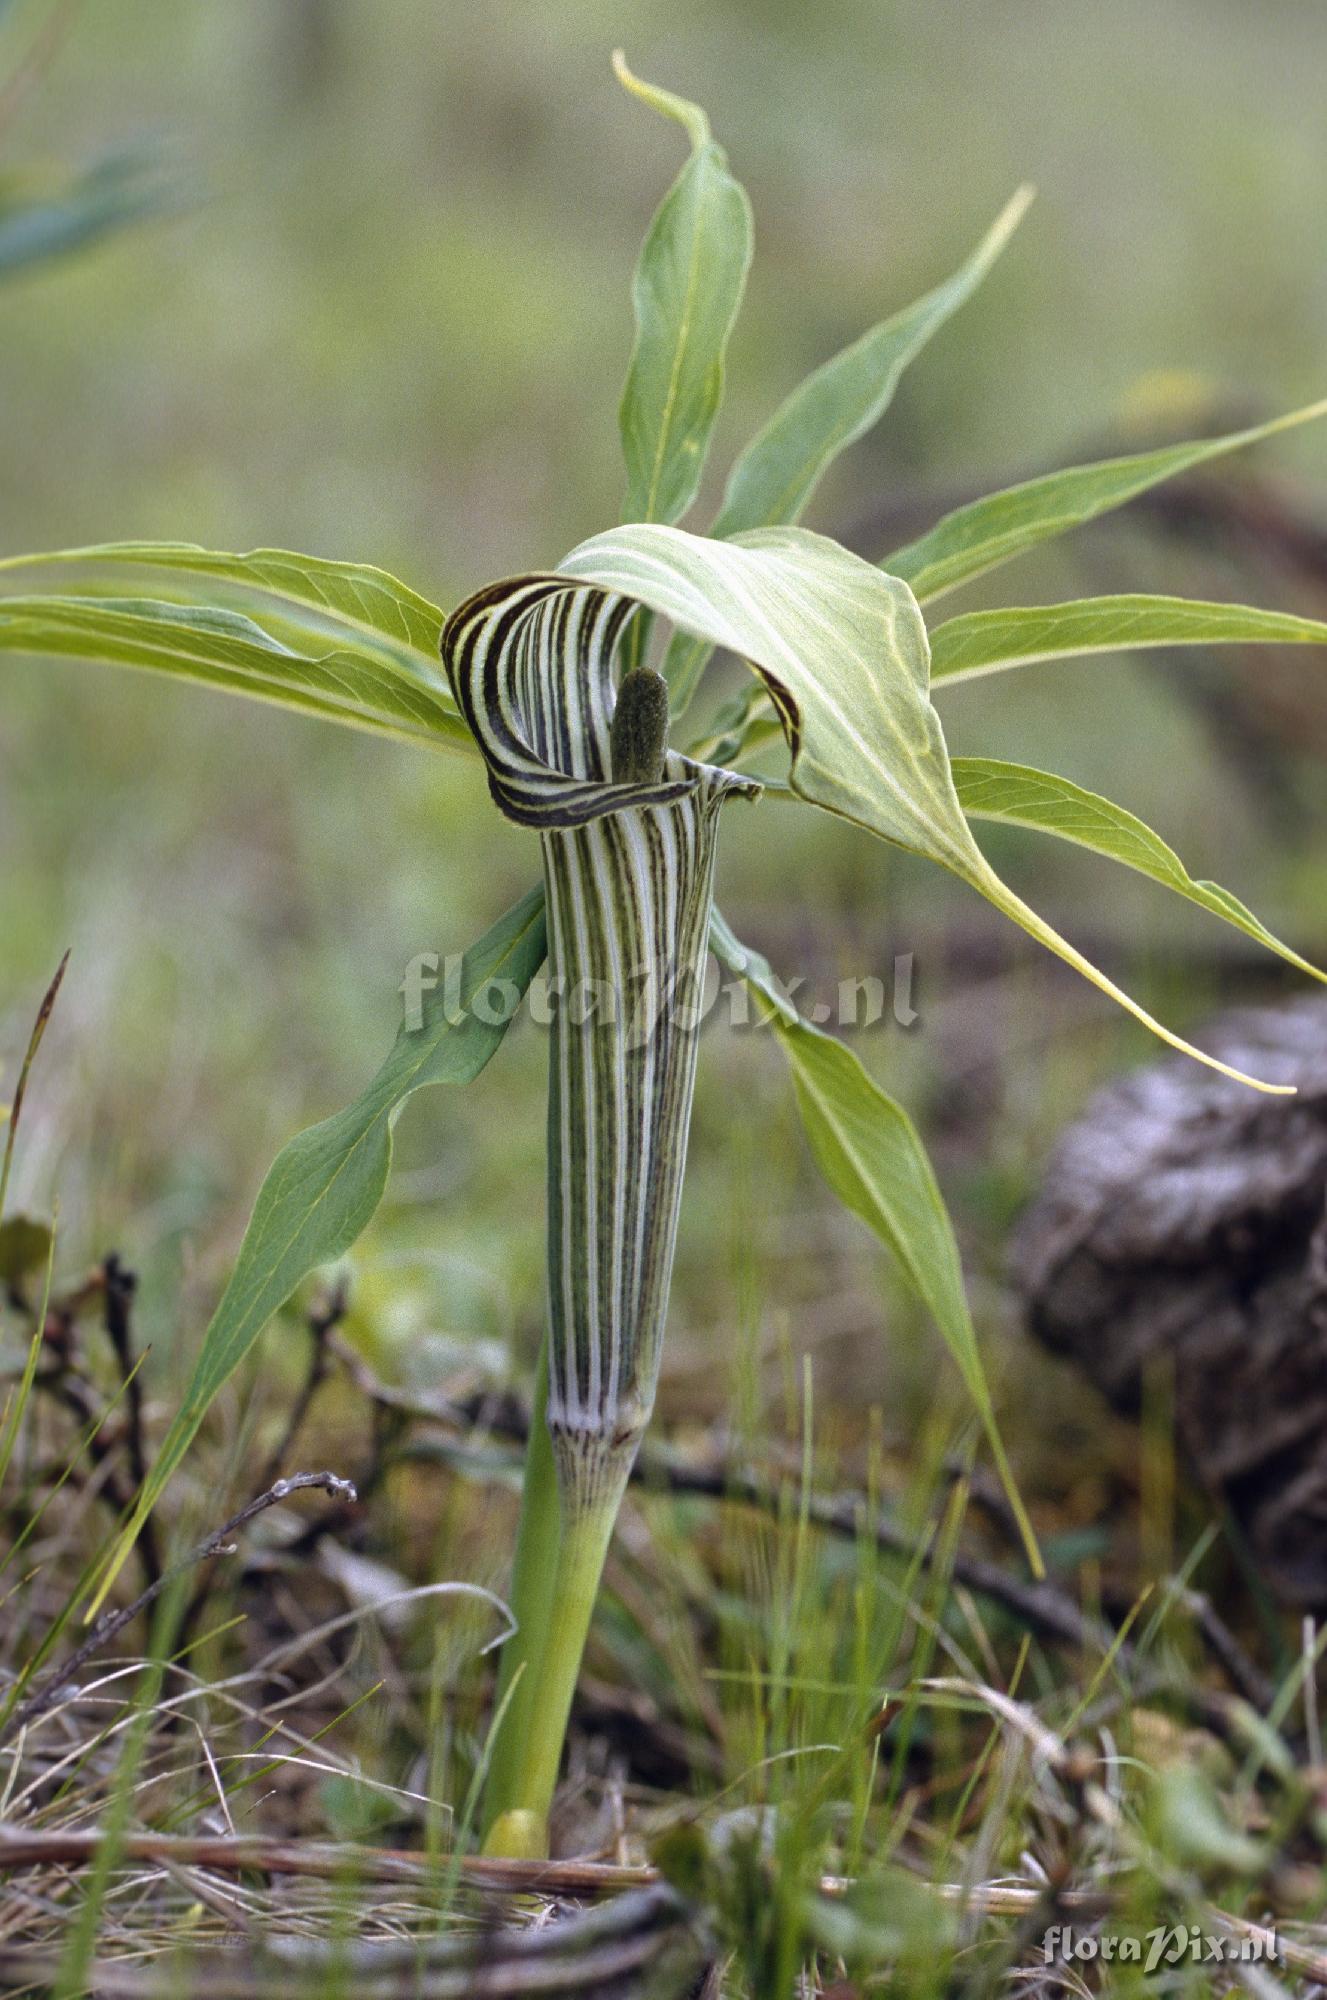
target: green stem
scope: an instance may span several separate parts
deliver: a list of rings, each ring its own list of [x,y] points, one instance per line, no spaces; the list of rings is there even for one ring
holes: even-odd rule
[[[582,1493],[564,1486],[554,1518],[558,1521],[556,1562],[546,1562],[544,1577],[525,1574],[527,1620],[538,1616],[542,1623],[522,1625],[526,1645],[504,1677],[508,1686],[518,1666],[523,1672],[501,1724],[502,1762],[495,1766],[488,1790],[485,1853],[540,1859],[548,1854],[549,1820],[574,1693],[602,1573],[635,1450],[628,1450],[601,1464],[589,1490]],[[532,1564],[541,1544],[547,1554],[548,1542],[532,1524],[525,1547]],[[531,1451],[531,1461],[543,1465],[543,1455]]]
[[[561,1530],[561,1507],[555,1463],[546,1419],[548,1386],[548,1340],[541,1348],[522,1482],[522,1499],[508,1600],[517,1631],[503,1646],[494,1714],[500,1718],[484,1792],[484,1825],[486,1842],[497,1819],[517,1806],[516,1777],[540,1678],[538,1656],[545,1644],[551,1618]]]

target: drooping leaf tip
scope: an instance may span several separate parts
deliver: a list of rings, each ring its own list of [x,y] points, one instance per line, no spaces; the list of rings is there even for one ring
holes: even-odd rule
[[[995,226],[1003,238],[1010,236],[1021,222],[1037,195],[1037,188],[1032,182],[1023,182],[1015,190],[1002,210]]]
[[[655,86],[636,76],[629,67],[623,50],[617,49],[612,54],[612,66],[617,80],[630,94],[662,115],[678,122],[687,130],[694,151],[698,152],[711,143],[711,131],[707,115],[701,107],[659,86]]]

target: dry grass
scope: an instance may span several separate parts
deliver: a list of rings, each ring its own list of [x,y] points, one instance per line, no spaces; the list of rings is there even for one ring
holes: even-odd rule
[[[559,1824],[560,1861],[538,1870],[478,1861],[468,1839],[501,1603],[479,1586],[500,1548],[521,1409],[467,1370],[426,1398],[381,1384],[338,1327],[343,1299],[319,1301],[306,1323],[307,1371],[280,1408],[253,1389],[209,1434],[178,1504],[204,1522],[210,1497],[339,1442],[363,1495],[322,1473],[263,1491],[178,1568],[144,1560],[143,1594],[86,1637],[77,1608],[156,1413],[124,1392],[133,1353],[101,1336],[109,1290],[105,1269],[53,1300],[8,1476],[3,1746],[0,1750],[0,1991],[15,1993],[685,1994],[1066,1992],[1100,1984],[1100,1964],[1046,1965],[1041,1938],[1057,1922],[1081,1938],[1186,1925],[1247,1948],[1274,1923],[1278,1963],[1184,1961],[1152,1976],[1172,1991],[1308,1992],[1327,1981],[1322,1875],[1327,1798],[1313,1694],[1319,1646],[1258,1710],[1264,1671],[1184,1577],[1152,1590],[1129,1620],[1079,1602],[1061,1580],[1034,1586],[952,1465],[902,1493],[883,1450],[818,1459],[697,1432],[649,1456],[623,1526],[578,1712]],[[20,1288],[12,1318],[36,1320]]]

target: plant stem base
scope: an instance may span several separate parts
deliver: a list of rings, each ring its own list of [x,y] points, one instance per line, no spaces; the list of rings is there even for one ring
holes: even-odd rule
[[[548,1822],[572,1701],[604,1564],[635,1452],[635,1443],[598,1461],[595,1477],[587,1487],[573,1475],[560,1479],[546,1420],[547,1367],[544,1359],[537,1382],[510,1599],[517,1630],[504,1648],[493,1744],[485,1793],[484,1853],[512,1858],[544,1859],[548,1851]]]
[[[549,1832],[547,1819],[527,1810],[514,1809],[500,1813],[489,1829],[483,1843],[483,1852],[486,1856],[520,1860],[542,1860],[548,1858]]]

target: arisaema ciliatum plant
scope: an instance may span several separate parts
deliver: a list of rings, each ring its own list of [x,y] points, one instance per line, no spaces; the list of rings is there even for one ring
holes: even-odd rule
[[[1076,843],[1182,894],[1311,974],[1230,892],[1189,876],[1172,849],[1131,813],[1055,774],[995,759],[950,759],[936,704],[976,677],[1093,653],[1216,642],[1327,643],[1327,624],[1238,605],[1139,594],[945,617],[944,594],[1185,470],[1327,412],[1325,403],[1250,430],[1053,473],[962,507],[875,564],[797,525],[827,467],[884,413],[903,369],[977,287],[1021,218],[1028,196],[1019,192],[964,264],[925,298],[877,324],[797,387],[737,459],[708,532],[678,526],[697,498],[752,247],[749,206],[701,112],[618,67],[624,85],[686,130],[690,155],[650,225],[634,281],[636,336],[619,417],[628,473],[624,523],[576,547],[555,570],[492,583],[449,614],[377,569],[266,550],[238,557],[181,544],[110,544],[6,563],[0,634],[5,649],[145,667],[440,751],[481,756],[498,810],[538,839],[543,879],[465,955],[459,993],[431,993],[359,1101],[291,1141],[269,1172],[185,1397],[99,1585],[103,1595],[227,1377],[306,1274],[353,1244],[383,1196],[396,1116],[414,1090],[478,1076],[545,957],[565,993],[588,980],[631,1004],[559,1012],[548,1043],[547,1326],[510,1597],[519,1628],[504,1650],[486,1805],[487,1841],[495,1851],[541,1850],[583,1644],[619,1502],[655,1396],[697,1060],[695,991],[707,949],[757,996],[786,1058],[813,1155],[837,1195],[888,1245],[948,1342],[1015,1506],[948,1219],[915,1127],[846,1046],[801,1019],[763,961],[740,945],[712,903],[716,846],[726,814],[760,808],[751,762],[784,748],[772,780],[792,801],[929,860],[956,876],[1170,1044],[1208,1062],[1118,988],[1000,879],[973,834],[974,822],[1003,822]],[[705,667],[719,648],[751,669],[742,696],[704,707]]]

